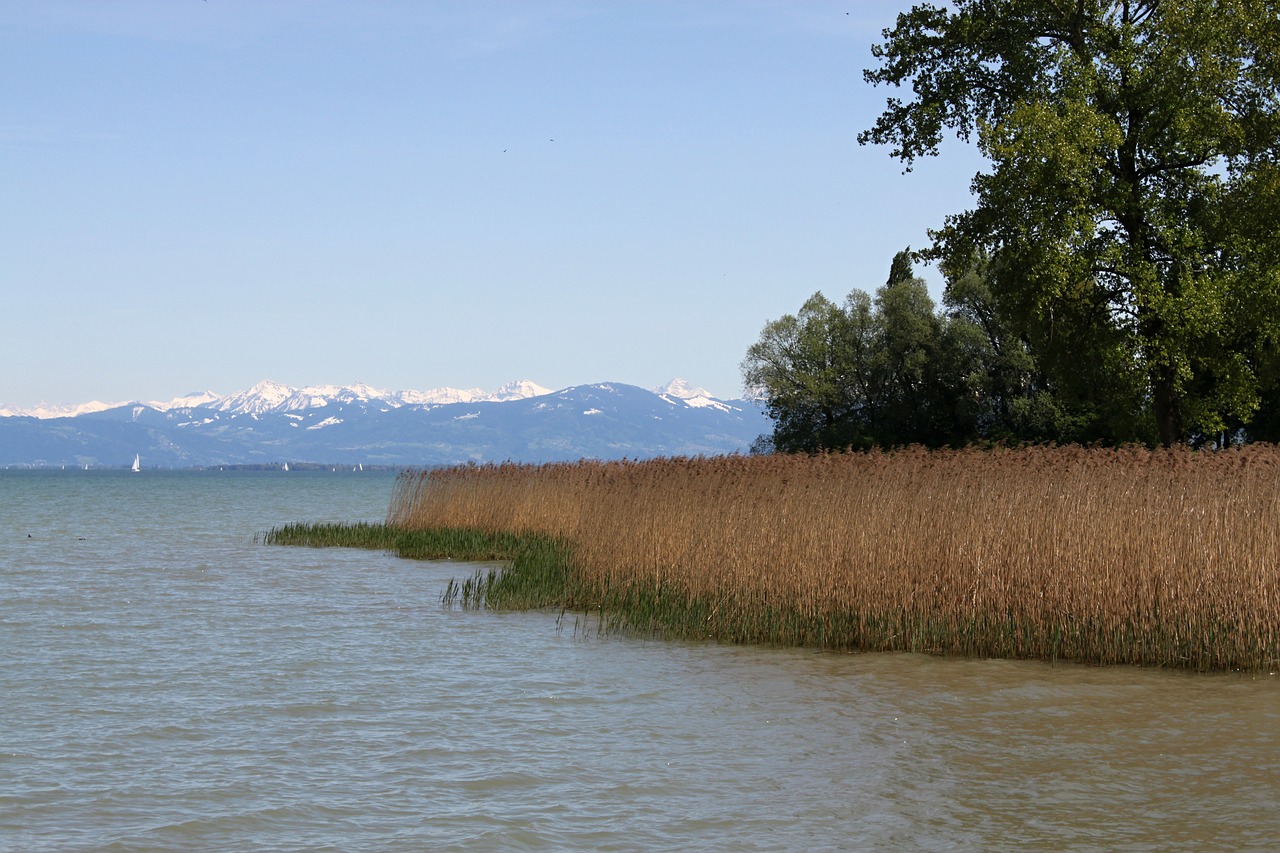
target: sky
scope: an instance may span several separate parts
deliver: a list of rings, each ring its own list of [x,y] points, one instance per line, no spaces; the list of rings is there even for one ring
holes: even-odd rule
[[[364,383],[388,389],[483,388],[526,378],[553,389],[605,380],[654,387],[680,376],[726,399],[741,393],[741,360],[766,322],[795,311],[815,291],[833,298],[883,285],[895,252],[928,245],[928,230],[970,206],[969,182],[982,165],[976,153],[956,142],[906,174],[885,148],[857,144],[893,92],[863,83],[872,45],[910,3],[887,0],[732,2],[325,0],[43,0],[0,3],[0,370],[0,403],[13,405],[169,399],[192,391],[234,393],[265,379],[292,385]],[[936,300],[943,289],[935,270],[920,268]]]

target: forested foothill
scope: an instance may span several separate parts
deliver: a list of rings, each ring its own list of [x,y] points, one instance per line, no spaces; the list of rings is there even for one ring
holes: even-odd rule
[[[948,133],[975,144],[988,163],[972,180],[973,208],[948,216],[925,250],[895,256],[886,283],[872,295],[856,289],[838,304],[816,293],[796,313],[768,323],[742,363],[745,382],[762,400],[776,425],[757,450],[810,451],[907,445],[957,446],[975,443],[1056,443],[1221,446],[1280,437],[1280,0],[959,0],[945,5],[918,4],[900,15],[872,52],[879,64],[864,73],[867,83],[891,86],[895,96],[859,142],[887,146],[908,172],[918,157],[935,155]],[[912,269],[912,260],[936,262],[947,283],[940,308]]]

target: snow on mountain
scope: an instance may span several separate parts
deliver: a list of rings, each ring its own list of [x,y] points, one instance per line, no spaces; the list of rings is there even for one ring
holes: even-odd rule
[[[98,400],[85,403],[77,404],[62,404],[52,405],[43,402],[33,407],[22,407],[0,406],[0,417],[31,417],[39,419],[48,419],[74,417],[108,410],[128,404],[119,402],[115,403],[105,403]]]
[[[390,409],[406,405],[428,405],[467,399],[472,392],[459,392],[454,389],[442,389],[425,393],[413,391],[392,391],[358,383],[350,385],[317,385],[294,388],[267,380],[259,383],[248,390],[219,399],[209,407],[217,411],[235,415],[260,415],[270,413],[297,412],[321,408],[335,404],[374,407]]]
[[[425,392],[413,391],[396,392],[404,405],[445,405],[454,403],[499,402],[529,398],[553,393],[552,391],[529,380],[518,380],[506,384],[492,392],[487,393],[478,388],[464,390],[448,387],[440,388]]]
[[[128,403],[87,414],[82,418],[47,422],[24,418],[0,418],[0,465],[45,466],[125,465],[139,452],[154,466],[270,465],[284,461],[417,466],[503,460],[539,462],[585,458],[605,459],[743,452],[769,426],[762,412],[738,401],[724,402],[699,394],[686,398],[616,382],[575,386],[552,392],[524,380],[487,393],[440,389],[434,392],[390,392],[364,385],[291,387],[266,381],[236,395],[189,394],[164,404]],[[474,399],[427,403],[454,396]]]
[[[29,408],[10,406],[0,407],[0,417],[26,416],[42,419],[74,417],[102,412],[133,405],[135,418],[141,413],[139,407],[165,413],[198,409],[205,409],[227,415],[261,415],[305,412],[335,404],[390,409],[406,406],[429,407],[459,403],[505,402],[529,399],[554,394],[552,390],[526,379],[510,382],[490,392],[478,388],[460,389],[446,386],[426,391],[406,390],[392,391],[358,383],[347,385],[321,385],[293,387],[265,379],[247,390],[223,396],[211,391],[194,392],[165,401],[140,401],[132,403],[105,403],[98,401],[74,405],[52,405],[43,403]],[[653,390],[670,403],[678,401],[687,406],[725,408],[710,393],[681,379],[674,379],[667,386]]]
[[[552,390],[539,385],[529,380],[518,380],[502,386],[484,398],[485,401],[494,402],[503,402],[512,400],[525,399],[552,394]]]
[[[665,386],[652,389],[654,393],[660,396],[669,396],[681,399],[690,399],[699,397],[714,398],[710,392],[700,387],[695,387],[682,378],[674,378]]]
[[[689,407],[698,408],[712,408],[724,411],[737,411],[736,407],[730,406],[715,398],[705,389],[693,386],[685,380],[680,378],[675,378],[665,386],[653,389],[654,393],[673,405],[678,401]]]
[[[217,411],[239,414],[263,414],[281,408],[292,395],[295,389],[265,379],[246,391],[239,392],[220,399],[209,406]]]
[[[433,405],[444,405],[462,402],[471,402],[484,397],[483,389],[477,388],[463,390],[450,387],[443,387],[423,392],[419,391],[408,390],[397,392],[404,405],[424,406]]]
[[[377,388],[361,383],[356,383],[352,385],[342,386],[327,385],[315,386],[310,386],[297,390],[301,393],[311,396],[313,400],[325,400],[329,402],[340,402],[344,403],[378,401],[386,400],[390,395],[389,391]]]
[[[220,394],[210,391],[194,392],[174,398],[168,401],[147,401],[143,404],[159,411],[165,412],[177,409],[188,409],[207,405],[223,398]]]

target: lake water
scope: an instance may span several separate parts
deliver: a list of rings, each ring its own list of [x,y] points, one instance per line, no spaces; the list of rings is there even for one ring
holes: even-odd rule
[[[468,564],[405,561],[376,552],[255,545],[253,534],[286,521],[382,519],[393,476],[371,472],[0,472],[0,851],[837,850],[1273,850],[1280,846],[1280,676],[1207,675],[889,654],[859,655],[586,637],[550,612],[499,614],[445,609],[438,600],[447,580],[471,574]]]

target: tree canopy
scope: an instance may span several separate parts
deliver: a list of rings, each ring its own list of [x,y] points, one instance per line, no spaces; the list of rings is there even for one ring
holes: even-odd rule
[[[859,142],[889,145],[908,170],[920,156],[935,155],[948,132],[975,142],[991,167],[973,178],[974,208],[948,217],[924,256],[938,261],[953,285],[981,263],[988,301],[998,306],[1007,341],[1018,340],[1037,358],[1040,381],[1057,389],[1058,399],[1093,389],[1094,423],[1105,422],[1108,408],[1147,411],[1155,437],[1165,445],[1250,424],[1275,430],[1280,325],[1280,0],[954,0],[946,7],[922,3],[901,14],[872,52],[881,64],[864,73],[868,83],[910,87],[910,97],[894,98]],[[1089,388],[1070,390],[1076,372]],[[1006,394],[1001,405],[1028,397]]]
[[[983,408],[1000,393],[983,385],[994,358],[988,336],[966,317],[937,311],[924,281],[913,274],[909,250],[895,256],[887,283],[872,296],[855,288],[839,306],[818,292],[807,300],[798,312],[767,323],[758,342],[750,347],[742,365],[745,385],[764,401],[775,428],[765,445],[784,451],[832,450],[918,443],[932,446],[959,445],[983,436]]]

